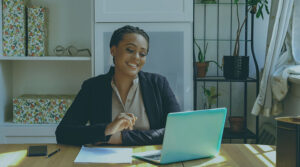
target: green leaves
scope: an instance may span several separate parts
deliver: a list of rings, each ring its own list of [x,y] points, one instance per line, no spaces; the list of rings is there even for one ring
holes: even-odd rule
[[[207,42],[204,49],[204,52],[202,52],[201,48],[198,44],[194,38],[194,43],[195,43],[199,51],[198,54],[198,61],[201,62],[205,62],[206,55],[208,44]]]
[[[265,5],[265,9],[268,14],[270,13],[268,7],[268,5]]]
[[[247,3],[249,7],[249,11],[253,11],[251,12],[256,13],[256,18],[262,17],[260,18],[264,19],[263,8],[264,8],[267,14],[271,13],[269,11],[268,4],[268,0],[247,0]],[[239,1],[240,0],[236,0],[233,2],[237,4]],[[258,8],[257,12],[256,9],[256,8]]]
[[[210,108],[212,108],[210,107],[214,104],[216,104],[216,100],[218,96],[219,96],[221,95],[216,92],[216,88],[215,86],[211,86],[209,89],[204,87],[205,86],[201,86],[203,87],[204,94],[206,97],[207,107]]]
[[[213,60],[208,60],[210,61],[205,61],[210,63],[211,62],[215,64],[216,64],[216,65],[219,69],[223,71],[223,70],[222,66],[217,63],[217,62]]]
[[[204,87],[203,86],[205,96],[209,97],[211,95],[211,91],[208,89]]]
[[[260,6],[259,7],[259,8],[256,14],[256,18],[259,18],[261,16],[263,20],[264,18],[262,10],[264,6],[262,5]]]

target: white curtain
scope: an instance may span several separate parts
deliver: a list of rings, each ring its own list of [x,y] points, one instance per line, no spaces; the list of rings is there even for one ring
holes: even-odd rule
[[[282,104],[281,102],[287,94],[288,90],[288,77],[291,75],[300,75],[300,5],[300,0],[272,0],[272,3],[270,16],[268,37],[267,48],[267,52],[259,93],[252,110],[252,114],[256,115],[261,114],[267,116],[280,114],[283,110]]]

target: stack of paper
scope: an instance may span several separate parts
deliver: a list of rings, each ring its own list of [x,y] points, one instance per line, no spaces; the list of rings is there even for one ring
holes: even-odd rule
[[[132,148],[108,148],[90,147],[86,147],[82,146],[82,147],[76,158],[74,162],[77,163],[131,163],[132,161]]]

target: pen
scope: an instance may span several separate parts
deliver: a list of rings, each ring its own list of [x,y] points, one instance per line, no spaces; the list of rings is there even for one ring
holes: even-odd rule
[[[48,158],[60,151],[60,148],[56,150],[49,154],[47,157]]]

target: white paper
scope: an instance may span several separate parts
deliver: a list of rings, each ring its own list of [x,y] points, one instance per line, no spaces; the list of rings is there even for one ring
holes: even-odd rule
[[[90,147],[85,147],[83,145],[75,160],[73,161],[76,163],[131,163],[132,161],[132,148],[110,148]]]

